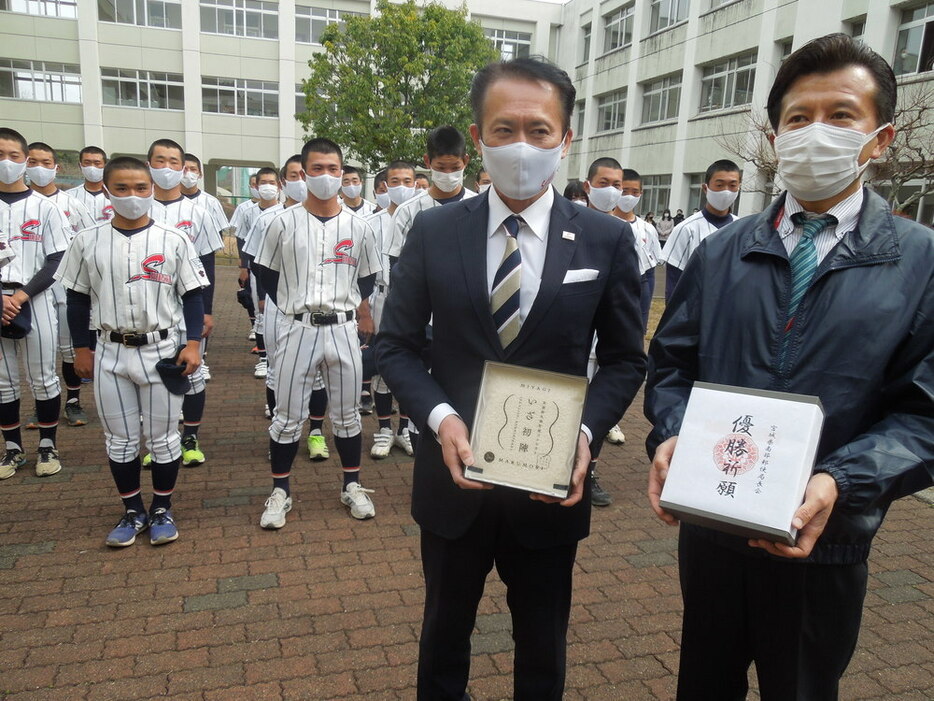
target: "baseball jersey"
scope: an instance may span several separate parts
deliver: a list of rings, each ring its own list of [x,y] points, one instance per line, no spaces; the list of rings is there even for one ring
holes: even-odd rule
[[[279,273],[279,281],[276,293],[276,304],[284,314],[299,314],[312,311],[339,312],[355,310],[362,302],[357,280],[379,272],[380,266],[373,230],[363,218],[343,210],[337,215],[323,223],[300,205],[279,213],[269,225],[256,257],[257,264]]]
[[[95,193],[90,192],[82,185],[66,191],[67,194],[82,203],[89,211],[95,222],[107,221],[112,219],[114,212],[108,198],[102,190]]]
[[[69,195],[64,191],[58,189],[54,194],[45,197],[55,203],[63,213],[71,226],[72,234],[97,223],[85,205],[80,201]]]
[[[659,265],[662,252],[656,228],[640,217],[636,217],[635,221],[629,222],[633,232],[635,247],[639,262],[640,276]]]
[[[199,189],[195,195],[190,197],[184,194],[184,196],[197,204],[203,209],[207,211],[214,219],[217,230],[222,233],[226,233],[230,226],[225,212],[221,203],[217,197]]]
[[[0,228],[4,233],[0,240],[3,245],[0,256],[10,260],[0,271],[0,279],[3,283],[24,285],[30,281],[44,265],[48,256],[66,250],[70,238],[71,228],[60,209],[46,197],[30,191],[30,195],[11,204],[0,201]]]
[[[389,250],[392,234],[392,217],[387,210],[382,210],[366,218],[375,235],[375,244],[379,259],[381,269],[377,276],[376,283],[382,285],[388,285],[390,269]]]
[[[155,200],[150,211],[150,215],[155,221],[178,229],[187,235],[192,243],[198,256],[205,256],[222,249],[223,243],[219,230],[216,228],[214,218],[192,200],[185,197],[181,197],[171,202],[163,203]]]
[[[675,227],[661,253],[660,260],[676,268],[684,270],[694,252],[702,241],[710,235],[716,232],[718,228],[709,222],[703,215],[704,209],[685,219]],[[730,214],[731,222],[738,218]]]
[[[252,220],[255,215],[252,210],[258,209],[258,204],[249,199],[237,205],[231,217],[230,222],[230,227],[236,237],[242,241],[249,232]]]
[[[376,204],[365,199],[362,199],[360,209],[355,210],[348,206],[342,199],[341,201],[341,205],[344,210],[358,215],[359,216],[366,218],[373,214],[376,209]]]
[[[412,225],[417,214],[425,210],[443,205],[429,195],[426,190],[424,195],[418,195],[398,206],[393,216],[392,233],[387,253],[394,258],[398,258],[401,254],[405,239]],[[474,197],[476,193],[464,187],[463,192],[463,199]]]
[[[77,233],[55,276],[65,288],[89,295],[92,301],[91,322],[93,327],[107,332],[130,333],[145,333],[179,326],[183,320],[182,296],[190,291],[208,286],[207,276],[190,240],[179,230],[154,221],[149,226],[128,236],[114,229],[111,223],[102,223]]]
[[[286,208],[281,204],[278,203],[260,212],[253,223],[250,230],[245,237],[242,250],[244,254],[251,256],[255,258],[265,236],[267,228],[273,219]]]

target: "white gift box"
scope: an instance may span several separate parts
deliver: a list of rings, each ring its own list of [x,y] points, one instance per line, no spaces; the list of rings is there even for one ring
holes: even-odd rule
[[[696,382],[693,387],[660,501],[661,507],[684,521],[751,538],[762,538],[794,545],[797,533],[790,522],[802,502],[807,483],[812,473],[824,418],[823,409],[817,397]]]

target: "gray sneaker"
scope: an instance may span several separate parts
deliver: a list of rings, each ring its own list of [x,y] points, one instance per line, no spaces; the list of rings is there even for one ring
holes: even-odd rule
[[[606,491],[602,487],[598,481],[596,474],[592,474],[591,503],[593,506],[602,507],[608,506],[612,504],[613,500],[612,496]]]
[[[64,411],[66,420],[69,426],[82,426],[88,424],[88,416],[77,401],[66,402]]]

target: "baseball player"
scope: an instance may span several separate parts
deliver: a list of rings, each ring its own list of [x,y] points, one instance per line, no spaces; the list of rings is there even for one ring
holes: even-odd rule
[[[104,179],[114,210],[114,219],[77,233],[56,276],[68,291],[68,317],[76,350],[76,369],[82,376],[95,378],[95,399],[104,430],[110,469],[126,512],[105,540],[109,547],[125,547],[134,543],[137,535],[149,527],[151,544],[160,545],[177,540],[178,533],[171,510],[171,498],[177,479],[181,451],[176,419],[183,397],[169,391],[156,368],[158,361],[177,357],[176,364],[185,366],[184,375],[190,376],[200,363],[200,345],[203,317],[202,289],[207,285],[207,276],[188,237],[177,229],[154,221],[149,214],[153,197],[152,181],[147,165],[132,157],[119,157],[107,164]],[[153,500],[147,514],[140,489],[140,414],[150,453]],[[89,350],[89,321],[99,337],[95,354]]]
[[[271,466],[274,486],[259,524],[265,528],[281,528],[291,504],[289,476],[309,403],[311,382],[320,367],[331,402],[330,414],[345,479],[340,498],[355,519],[372,518],[376,512],[367,490],[360,485],[361,421],[357,406],[362,371],[357,319],[361,333],[372,334],[373,326],[367,301],[380,268],[372,230],[364,219],[342,209],[337,197],[341,184],[342,151],[333,141],[315,138],[304,145],[301,156],[308,194],[302,206],[285,210],[271,222],[256,257],[268,295],[283,314],[277,328],[276,357],[276,409],[270,431]]]
[[[393,399],[389,388],[378,374],[372,378],[372,387],[374,395],[374,405],[378,422],[378,428],[370,454],[375,459],[381,459],[388,456],[394,444],[401,448],[408,454],[411,445],[404,442],[407,418],[400,416],[400,430],[394,434],[391,420]],[[392,233],[393,216],[399,206],[391,200],[388,208],[373,215],[367,219],[375,234],[377,249],[380,255],[381,271],[377,274],[376,287],[373,297],[373,316],[375,332],[378,332],[383,309],[389,291],[391,262],[389,254],[389,249]],[[415,179],[415,167],[406,161],[397,160],[390,163],[385,172],[388,192],[399,193],[401,188],[406,192],[414,189]],[[396,199],[404,199],[397,195]]]
[[[729,211],[738,196],[741,183],[741,172],[737,164],[729,160],[718,160],[709,166],[705,174],[705,181],[702,188],[706,201],[704,208],[685,219],[674,228],[660,256],[661,261],[666,263],[666,302],[670,297],[683,271],[694,252],[704,239],[738,218]]]
[[[249,175],[249,187],[251,198],[243,201],[237,205],[231,217],[228,230],[235,235],[238,251],[238,256],[242,256],[242,245],[248,231],[247,224],[252,217],[252,213],[246,213],[255,208],[259,200],[259,196],[256,186],[256,173]],[[247,289],[250,294],[250,303],[244,305],[247,312],[251,327],[247,339],[255,341],[255,323],[256,319],[255,312],[256,302],[252,296],[255,281],[251,279],[250,272],[241,259],[239,278],[238,282],[241,289]]]
[[[464,136],[453,126],[441,126],[428,133],[423,163],[432,170],[432,184],[422,196],[412,197],[407,187],[399,186],[390,189],[390,196],[398,207],[393,215],[392,234],[386,254],[395,260],[400,256],[404,242],[417,214],[424,210],[472,197],[477,194],[463,186],[463,173],[469,161]],[[414,455],[417,433],[414,425],[401,421],[393,442],[409,455]],[[416,190],[420,187],[416,176]],[[400,419],[403,414],[400,406]]]
[[[366,217],[372,214],[376,209],[376,205],[362,197],[364,182],[364,175],[360,170],[352,166],[344,166],[344,172],[342,177],[341,198],[343,207],[361,216]]]
[[[475,181],[478,193],[483,193],[489,188],[492,183],[492,181],[488,173],[485,169],[481,168],[478,172]]]
[[[416,183],[415,188],[419,191],[426,191],[430,188],[431,184],[428,176],[423,173],[416,173]]]
[[[157,222],[179,229],[189,237],[200,259],[210,286],[204,290],[203,299],[204,315],[202,337],[209,336],[213,327],[212,306],[213,302],[215,253],[223,248],[223,242],[215,221],[208,213],[194,202],[181,194],[181,178],[183,174],[184,151],[180,145],[170,139],[158,139],[151,144],[147,157],[153,182],[154,200],[149,215]],[[202,420],[206,398],[205,383],[199,364],[190,377],[191,387],[186,393],[183,403],[182,465],[192,467],[205,463],[206,459],[198,440],[198,433]],[[147,455],[146,464],[151,456]]]
[[[388,187],[386,184],[386,171],[382,170],[374,177],[374,195],[377,207],[376,211],[384,210],[388,208],[391,202],[388,193]]]
[[[28,146],[27,168],[26,172],[33,190],[49,199],[57,205],[70,224],[69,239],[77,232],[96,223],[84,204],[57,188],[55,180],[59,167],[55,150],[46,143],[34,142]],[[65,292],[59,283],[55,282],[50,288],[55,300],[62,374],[67,393],[64,411],[67,424],[71,426],[87,425],[88,418],[80,403],[81,378],[74,371],[74,352],[66,316],[65,301]],[[38,427],[38,418],[27,421],[26,428]]]
[[[0,239],[0,258],[10,260],[0,271],[3,295],[2,318],[4,327],[24,322],[27,312],[31,317],[31,326],[25,336],[0,338],[0,424],[6,444],[5,454],[0,463],[0,479],[10,478],[26,462],[20,428],[20,398],[19,353],[24,352],[28,383],[35,398],[39,429],[38,459],[35,468],[38,477],[58,473],[62,467],[55,447],[56,433],[61,406],[60,385],[55,370],[55,354],[58,341],[58,331],[54,295],[48,290],[68,243],[70,226],[59,208],[51,201],[27,187],[25,183],[28,147],[22,135],[12,129],[0,128],[0,227],[5,233]]]
[[[79,152],[79,164],[84,180],[84,184],[66,191],[70,195],[82,203],[88,209],[95,221],[106,221],[113,217],[113,211],[106,194],[102,186],[103,170],[107,162],[107,155],[101,148],[94,146],[87,146]]]

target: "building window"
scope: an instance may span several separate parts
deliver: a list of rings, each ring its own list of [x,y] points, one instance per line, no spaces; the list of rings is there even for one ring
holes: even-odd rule
[[[604,42],[603,51],[608,52],[631,44],[633,32],[634,14],[634,4],[629,4],[604,17]]]
[[[278,86],[276,82],[208,77],[202,77],[202,99],[204,112],[245,116],[278,117]]]
[[[582,27],[582,50],[581,63],[589,62],[592,36],[592,23],[588,23]]]
[[[703,112],[751,104],[755,72],[756,52],[728,59],[716,64],[704,67],[701,88],[701,96],[700,111]]]
[[[598,97],[597,131],[602,132],[622,129],[624,125],[627,96],[626,88]]]
[[[110,68],[101,68],[102,81],[103,103],[107,105],[136,107],[152,109],[184,110],[184,89],[182,75],[178,74]]]
[[[334,9],[329,9],[296,5],[296,42],[310,44],[320,44],[320,37],[326,27],[331,24],[343,24],[346,18],[350,16],[363,16],[365,13],[360,13]]]
[[[0,11],[7,11],[27,14],[37,16],[44,16],[68,18],[77,18],[77,0],[0,0]]]
[[[903,11],[897,41],[895,59],[893,63],[894,72],[898,75],[910,73],[918,73],[932,70],[934,66],[934,1],[925,5]]]
[[[496,49],[500,52],[502,60],[508,60],[516,58],[529,57],[531,46],[531,33],[497,29],[486,28],[484,31],[486,36],[490,39]]]
[[[865,17],[849,22],[850,35],[854,40],[862,42],[864,41],[865,29]]]
[[[710,0],[710,10],[713,10],[725,5],[730,4],[738,1],[736,0]]]
[[[793,40],[789,38],[789,39],[780,42],[779,44],[780,62],[782,63],[791,55],[793,46]]]
[[[255,38],[278,39],[278,3],[258,0],[200,0],[201,31],[205,33],[228,35]]]
[[[687,19],[689,8],[689,0],[651,0],[650,34],[674,25]]]
[[[160,28],[181,29],[181,0],[98,0],[99,21]]]
[[[576,103],[577,118],[576,125],[576,136],[581,138],[584,134],[586,126],[586,100],[581,100]]]
[[[681,73],[674,74],[644,85],[642,120],[642,124],[678,118],[681,87]]]
[[[0,58],[0,97],[49,102],[74,103],[81,104],[81,81],[80,68],[76,65],[50,62]]]
[[[657,217],[666,209],[678,209],[669,207],[669,202],[671,187],[671,175],[652,175],[643,177],[642,187],[643,193],[639,205],[639,210],[643,215],[651,212]]]

